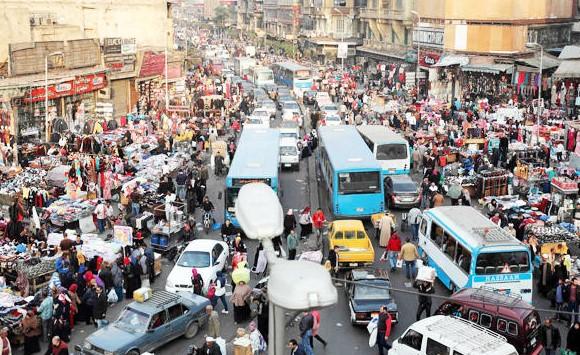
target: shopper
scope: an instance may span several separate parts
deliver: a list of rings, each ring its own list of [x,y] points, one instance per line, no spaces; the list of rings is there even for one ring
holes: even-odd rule
[[[106,317],[107,308],[108,308],[107,296],[104,291],[104,287],[98,286],[95,289],[95,304],[93,308],[93,316],[95,320],[95,324],[97,328],[101,328],[108,324]]]
[[[220,336],[220,321],[218,313],[217,313],[211,305],[207,305],[206,308],[206,313],[208,316],[208,336],[215,338],[221,337]]]
[[[390,264],[390,268],[391,272],[396,271],[397,261],[399,254],[401,250],[401,241],[396,230],[393,230],[390,238],[386,248],[385,254],[381,258],[381,260],[388,260]],[[386,258],[384,257],[386,253]]]
[[[316,212],[313,214],[312,219],[312,223],[316,231],[318,236],[321,236],[326,220],[326,218],[321,208],[318,208]]]
[[[314,353],[311,344],[310,339],[312,336],[312,331],[314,324],[314,319],[311,313],[303,312],[302,318],[299,324],[299,327],[301,339],[301,343],[307,355],[313,355]]]
[[[43,340],[47,341],[51,338],[52,332],[52,327],[53,305],[53,298],[51,294],[50,296],[46,290],[42,290],[41,294],[43,298],[44,297],[38,309],[37,310],[40,315],[41,320],[42,324]]]
[[[41,321],[33,309],[27,310],[27,314],[21,323],[22,327],[22,331],[24,338],[24,355],[28,355],[40,352],[39,338],[42,334]]]
[[[50,345],[45,353],[45,355],[68,355],[69,353],[68,348],[68,344],[62,340],[59,336],[53,336],[52,340]]]
[[[295,229],[291,229],[288,234],[287,238],[288,260],[295,260],[297,249],[298,243],[298,239],[294,230]]]
[[[9,330],[6,326],[0,330],[0,354],[3,355],[12,355],[11,345],[9,340],[8,337]]]
[[[418,242],[418,238],[419,224],[421,220],[422,214],[421,210],[416,207],[414,207],[408,212],[407,219],[408,222],[411,227],[412,237],[413,242]]]
[[[307,236],[312,233],[312,220],[310,212],[310,207],[306,206],[301,212],[299,216],[299,223],[301,228],[300,233],[300,239],[306,239]]]
[[[391,346],[388,342],[390,335],[392,327],[392,317],[388,311],[386,306],[381,306],[379,315],[378,319],[377,330],[377,337],[376,342],[378,349],[379,355],[383,355],[385,354],[384,350],[387,349],[387,354]]]
[[[403,260],[405,269],[406,279],[410,280],[415,277],[416,271],[416,261],[419,257],[419,255],[416,246],[411,242],[408,237],[405,244],[401,247],[401,251],[398,259]]]
[[[554,327],[550,319],[546,319],[543,326],[541,326],[538,335],[538,342],[544,346],[544,353],[547,355],[557,355],[557,350],[561,345],[561,337],[558,328]]]

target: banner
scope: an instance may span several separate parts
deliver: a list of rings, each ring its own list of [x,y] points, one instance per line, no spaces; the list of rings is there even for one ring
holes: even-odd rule
[[[61,83],[49,85],[48,88],[48,99],[54,99],[69,96],[84,94],[104,88],[108,84],[104,73],[100,73],[96,74],[91,74],[83,76],[78,76],[73,80],[65,81]],[[44,101],[45,97],[45,92],[44,85],[33,89],[25,96],[24,100],[26,103]]]
[[[114,226],[113,229],[113,237],[115,241],[125,246],[134,244],[133,243],[133,237],[132,235],[133,229],[132,227],[124,226]]]
[[[343,59],[347,58],[348,54],[348,44],[346,43],[339,43],[337,47],[337,58],[342,59]]]

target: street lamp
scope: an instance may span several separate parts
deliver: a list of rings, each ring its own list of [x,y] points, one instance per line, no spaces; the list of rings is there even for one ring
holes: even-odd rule
[[[283,211],[276,193],[267,185],[263,183],[252,183],[244,185],[240,190],[235,206],[235,212],[239,223],[248,238],[262,241],[270,273],[268,284],[269,314],[269,338],[272,342],[268,348],[269,355],[277,355],[285,353],[285,320],[284,309],[295,310],[302,310],[325,307],[335,304],[338,298],[337,291],[333,284],[329,273],[319,264],[307,261],[284,260],[277,257],[271,239],[283,233]]]
[[[345,15],[340,11],[337,8],[333,7],[332,10],[338,12],[339,14],[342,18],[342,22],[341,39],[342,46],[344,46],[344,39],[346,23],[345,22]],[[344,57],[342,57],[341,60],[341,69],[344,73]],[[348,56],[348,46],[346,55]],[[338,54],[338,49],[337,52]]]
[[[531,49],[534,48],[539,48],[540,50],[540,58],[539,73],[538,94],[538,104],[537,102],[538,108],[537,113],[539,117],[540,116],[542,112],[543,105],[542,103],[542,107],[540,106],[541,100],[542,86],[543,64],[543,55],[544,49],[542,45],[536,42],[528,42],[527,44],[526,42],[526,47]]]
[[[415,10],[411,11],[411,15],[416,18],[416,21],[413,21],[413,25],[416,33],[417,33],[417,61],[416,66],[415,83],[417,91],[417,95],[419,96],[419,83],[420,61],[420,45],[419,30],[421,18],[419,13]]]
[[[52,52],[47,54],[45,57],[45,83],[44,87],[45,105],[45,136],[46,142],[50,142],[49,131],[49,126],[48,97],[48,58],[54,56],[62,56],[65,54],[61,51],[55,51],[57,52]]]

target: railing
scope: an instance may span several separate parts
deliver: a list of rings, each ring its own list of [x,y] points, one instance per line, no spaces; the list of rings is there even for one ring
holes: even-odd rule
[[[361,8],[360,13],[361,17],[366,18],[386,19],[397,20],[405,20],[410,18],[405,12],[397,10],[386,9]]]

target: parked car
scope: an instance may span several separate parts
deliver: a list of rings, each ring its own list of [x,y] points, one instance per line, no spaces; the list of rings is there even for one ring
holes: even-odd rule
[[[307,90],[303,92],[303,103],[306,105],[311,105],[315,103],[316,101],[316,97],[317,91]]]
[[[208,239],[196,239],[188,244],[180,256],[167,278],[165,290],[169,292],[188,291],[192,291],[192,284],[191,280],[192,272],[192,268],[197,269],[197,272],[201,275],[204,282],[204,292],[206,291],[210,281],[215,280],[217,272],[225,269],[227,256],[229,251],[228,246],[225,242]]]
[[[76,354],[101,355],[138,355],[142,353],[151,352],[165,344],[181,336],[191,340],[198,332],[199,328],[204,326],[207,321],[206,306],[210,304],[208,299],[189,292],[170,293],[162,290],[153,291],[151,298],[141,303],[136,301],[129,303],[123,310],[117,320],[93,333],[87,337],[82,345],[75,345]]]
[[[386,305],[394,323],[398,322],[398,309],[393,296],[389,289],[391,287],[391,283],[386,273],[379,269],[372,270],[366,269],[353,269],[346,275],[346,279],[354,282],[348,284],[345,288],[350,310],[351,320],[351,324],[356,325],[368,324],[373,317],[378,316],[381,306]]]
[[[391,205],[396,208],[410,208],[415,207],[420,205],[421,199],[420,187],[417,183],[413,181],[409,175],[391,175],[387,177],[392,178],[393,186],[393,193],[392,198]]]
[[[336,220],[329,225],[328,236],[331,250],[335,245],[339,247],[339,268],[348,268],[359,267],[372,264],[374,261],[375,255],[373,246],[365,230],[363,223],[359,220]]]

